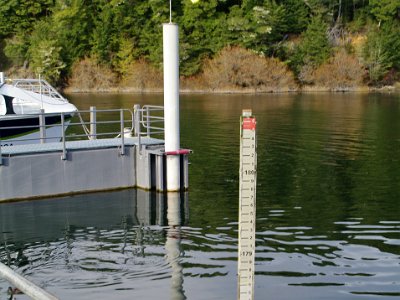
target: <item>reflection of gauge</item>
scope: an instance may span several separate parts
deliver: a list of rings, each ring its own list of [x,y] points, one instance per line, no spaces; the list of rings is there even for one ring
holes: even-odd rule
[[[240,176],[239,199],[239,236],[238,259],[238,299],[253,299],[254,289],[254,270],[255,248],[255,231],[256,199],[256,172],[257,168],[256,137],[256,120],[252,115],[251,110],[244,110],[241,121],[240,152]]]

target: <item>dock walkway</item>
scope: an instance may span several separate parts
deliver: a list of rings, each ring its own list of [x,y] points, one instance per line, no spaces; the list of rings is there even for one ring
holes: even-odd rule
[[[41,153],[63,151],[63,144],[59,142],[54,143],[34,144],[20,145],[16,145],[12,146],[2,147],[2,155],[5,156],[27,154]],[[74,141],[67,141],[65,146],[66,150],[79,150],[102,149],[119,147],[122,143],[121,138],[112,138],[110,139],[82,140]],[[157,145],[163,145],[164,141],[160,139],[145,137],[141,137],[139,142],[139,137],[132,137],[130,138],[124,138],[124,142],[125,146],[139,146],[139,144],[144,146]]]

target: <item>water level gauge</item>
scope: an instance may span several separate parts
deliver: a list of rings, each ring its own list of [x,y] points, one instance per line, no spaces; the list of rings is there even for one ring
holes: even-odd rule
[[[240,165],[239,174],[240,178],[239,195],[239,235],[238,258],[238,299],[242,300],[247,299],[253,299],[254,295],[254,271],[255,249],[255,231],[256,209],[256,182],[257,168],[256,135],[256,120],[251,110],[243,110],[241,121],[240,148]]]

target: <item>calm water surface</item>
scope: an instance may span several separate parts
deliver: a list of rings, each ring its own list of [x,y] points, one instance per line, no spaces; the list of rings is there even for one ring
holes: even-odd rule
[[[0,259],[62,299],[236,299],[239,139],[239,117],[243,108],[252,108],[258,122],[258,167],[255,299],[400,299],[400,95],[313,94],[309,95],[268,95],[262,96],[182,95],[181,100],[181,145],[195,151],[190,157],[190,189],[188,193],[168,196],[136,190],[129,190],[0,205]],[[129,108],[136,104],[162,104],[162,95],[72,95],[70,100],[83,110],[94,104],[99,108]],[[7,283],[0,280],[0,299],[6,299]]]

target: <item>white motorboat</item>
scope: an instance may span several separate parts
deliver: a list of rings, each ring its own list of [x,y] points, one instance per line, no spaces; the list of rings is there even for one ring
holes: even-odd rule
[[[45,80],[41,79],[9,79],[5,80],[4,74],[0,72],[0,142],[2,146],[37,143],[41,141],[50,142],[60,141],[62,134],[66,129],[77,108],[65,98]],[[42,133],[40,133],[40,126],[42,126]]]

